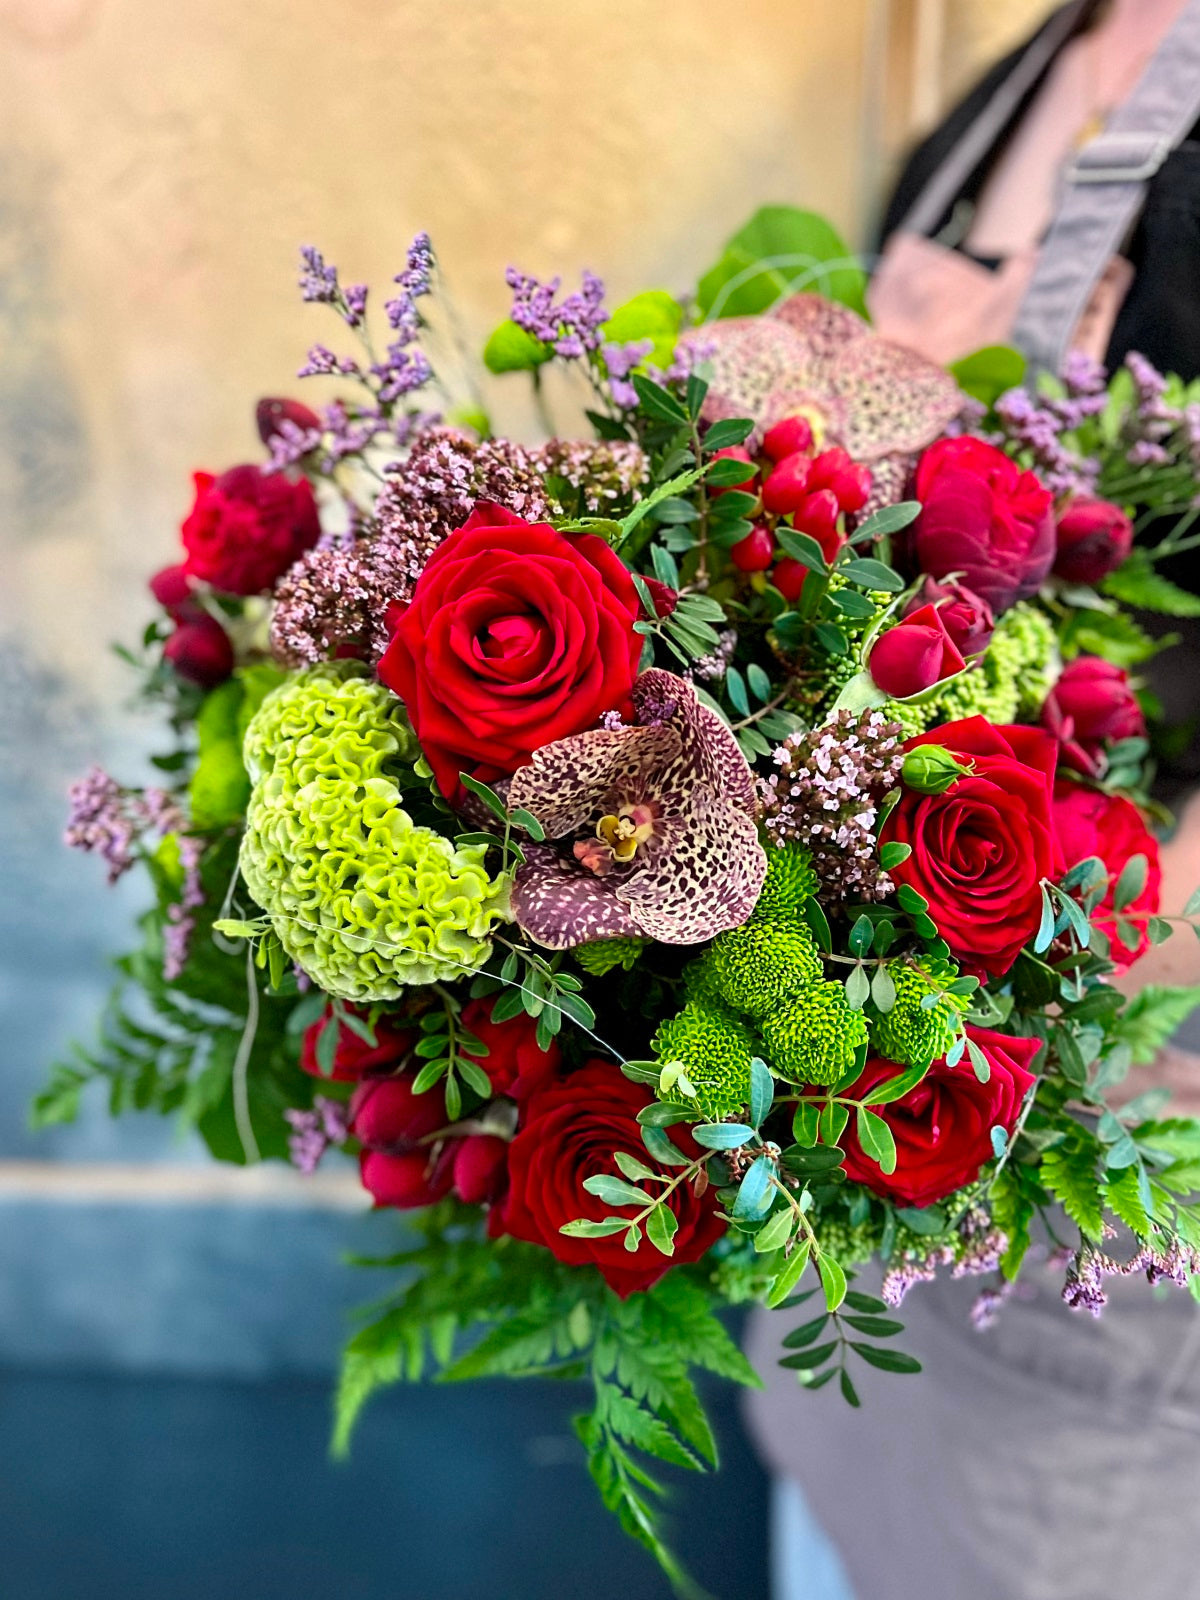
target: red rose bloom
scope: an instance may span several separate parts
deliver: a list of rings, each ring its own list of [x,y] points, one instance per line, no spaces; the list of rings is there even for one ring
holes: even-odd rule
[[[978,438],[963,436],[938,441],[925,451],[917,468],[915,494],[923,508],[912,529],[911,549],[920,570],[938,579],[954,574],[998,614],[1019,600],[1037,592],[1051,567],[1055,552],[1055,530],[1051,495],[1032,472],[1023,471],[1005,453]]]
[[[1056,759],[1054,740],[1040,730],[1017,726],[995,727],[979,716],[943,725],[906,742],[906,750],[929,744],[943,747],[974,769],[940,795],[923,794],[905,787],[879,838],[909,844],[912,854],[890,873],[897,884],[909,884],[929,901],[929,912],[956,959],[974,974],[1003,975],[1038,928],[1042,906],[1041,879],[1057,879],[1062,863],[1052,817],[1052,790]]]
[[[404,701],[419,741],[445,796],[455,796],[461,770],[488,781],[515,771],[541,746],[592,727],[606,710],[627,708],[643,642],[633,627],[640,605],[628,570],[604,541],[595,535],[559,533],[547,524],[529,524],[496,505],[484,503],[432,553],[378,668],[379,678]]]
[[[547,1247],[557,1259],[569,1264],[597,1266],[611,1288],[622,1297],[651,1286],[673,1265],[697,1260],[712,1245],[724,1226],[710,1192],[697,1200],[688,1184],[678,1186],[666,1200],[678,1220],[674,1256],[666,1257],[644,1238],[635,1253],[624,1250],[624,1234],[595,1238],[575,1238],[560,1233],[560,1226],[577,1218],[602,1220],[613,1210],[582,1187],[592,1175],[616,1173],[614,1151],[624,1150],[644,1161],[645,1153],[635,1115],[649,1101],[645,1089],[625,1078],[613,1063],[593,1058],[583,1068],[538,1090],[523,1103],[520,1128],[508,1151],[509,1188],[501,1206],[493,1209],[489,1223],[494,1234],[504,1233]],[[676,1128],[680,1148],[695,1156],[700,1150]]]
[[[239,465],[217,477],[205,472],[194,473],[195,502],[181,529],[187,574],[229,594],[252,595],[268,591],[296,559],[318,541],[320,529],[315,499],[307,480],[293,481],[280,472],[264,472],[254,465]]]
[[[448,1123],[443,1087],[437,1084],[419,1096],[413,1094],[411,1076],[367,1078],[355,1092],[350,1105],[350,1133],[361,1142],[360,1169],[362,1182],[379,1206],[414,1208],[430,1204],[448,1194],[452,1184],[456,1140],[421,1143]]]
[[[937,683],[964,670],[965,662],[950,636],[938,609],[926,604],[908,615],[895,626],[882,633],[871,650],[868,665],[871,676],[878,687],[893,698],[903,699],[928,689]]]
[[[328,1081],[357,1081],[365,1076],[398,1070],[414,1044],[414,1034],[385,1017],[377,1018],[374,1029],[377,1043],[373,1046],[352,1030],[333,1021],[333,1009],[330,1005],[323,1017],[306,1029],[302,1039],[300,1065],[305,1072]],[[318,1046],[321,1034],[327,1026],[338,1030],[332,1069],[328,1074],[322,1072],[318,1056]]]
[[[1121,508],[1104,500],[1080,498],[1071,501],[1058,518],[1056,533],[1056,553],[1053,570],[1056,575],[1072,583],[1095,584],[1121,565],[1129,556],[1133,540],[1133,524]]]
[[[1059,781],[1054,789],[1054,816],[1066,870],[1093,856],[1103,860],[1110,875],[1110,888],[1094,920],[1110,940],[1112,958],[1122,972],[1150,948],[1145,919],[1159,911],[1161,872],[1158,843],[1146,827],[1138,808],[1125,798],[1105,794],[1068,781]],[[1132,949],[1117,937],[1113,895],[1116,881],[1129,858],[1140,854],[1146,857],[1148,871],[1143,890],[1121,913],[1134,922],[1140,936]]]
[[[923,1080],[899,1100],[874,1108],[890,1127],[897,1147],[897,1166],[890,1176],[864,1154],[851,1120],[843,1136],[847,1177],[902,1205],[921,1207],[937,1202],[977,1179],[982,1166],[994,1156],[990,1129],[999,1125],[1011,1136],[1027,1092],[1036,1079],[1029,1069],[1041,1045],[1036,1039],[1006,1036],[986,1029],[968,1028],[969,1037],[987,1059],[991,1070],[987,1083],[981,1083],[966,1058],[953,1068],[937,1060]],[[874,1056],[853,1087],[857,1097],[900,1071],[894,1062]]]
[[[995,626],[995,619],[991,607],[971,590],[953,580],[942,582],[926,577],[921,589],[907,607],[905,614],[907,618],[927,605],[935,606],[949,636],[962,656],[969,659],[982,653],[991,641]]]
[[[1042,706],[1042,722],[1061,744],[1061,760],[1072,769],[1094,777],[1104,769],[1103,750],[1107,742],[1146,734],[1145,716],[1123,669],[1099,657],[1081,656],[1068,663]]]
[[[537,1022],[525,1013],[498,1023],[491,1020],[492,999],[470,1001],[463,1009],[461,1019],[463,1028],[487,1047],[487,1054],[477,1057],[467,1050],[462,1053],[476,1061],[489,1078],[494,1094],[521,1101],[554,1075],[561,1060],[561,1051],[556,1040],[547,1051],[541,1048],[536,1040]]]

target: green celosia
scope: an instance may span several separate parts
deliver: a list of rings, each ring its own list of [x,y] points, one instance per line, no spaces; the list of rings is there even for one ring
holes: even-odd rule
[[[882,1014],[871,1006],[870,1031],[873,1049],[879,1054],[902,1065],[929,1065],[949,1050],[960,1028],[961,1018],[969,1003],[968,997],[946,994],[946,986],[958,976],[957,970],[947,964],[929,963],[926,967],[896,962],[888,969],[895,985],[896,999],[892,1010]],[[937,1003],[924,1008],[921,1002],[931,996],[938,996]]]
[[[890,700],[883,708],[884,713],[900,723],[906,737],[913,737],[934,725],[980,715],[997,724],[1011,723],[1021,717],[1034,718],[1060,670],[1055,632],[1048,616],[1034,604],[1020,601],[1000,617],[990,643],[980,662],[971,670],[949,682],[942,691],[920,705],[904,705]]]
[[[791,916],[798,912],[804,901],[818,892],[818,881],[809,851],[799,844],[790,844],[780,847],[767,847],[767,873],[753,914],[755,919]]]
[[[713,982],[722,999],[732,1008],[757,1018],[781,1000],[822,977],[821,958],[807,925],[795,919],[758,918],[716,937],[708,953]]]
[[[696,1095],[690,1096],[677,1086],[668,1089],[663,1098],[695,1111],[698,1120],[717,1120],[741,1110],[750,1095],[751,1062],[756,1046],[752,1033],[737,1018],[724,1008],[689,1000],[679,1014],[659,1025],[652,1042],[656,1057],[664,1064],[674,1061],[680,1062]]]
[[[454,979],[483,965],[490,953],[489,929],[507,914],[507,878],[490,879],[484,865],[486,846],[456,846],[429,828],[416,826],[405,810],[395,777],[419,752],[399,701],[356,662],[334,662],[295,674],[267,697],[247,728],[244,755],[253,786],[241,850],[242,875],[290,955],[328,994],[359,1002],[395,999],[406,985]]]
[[[783,1001],[763,1018],[760,1024],[769,1064],[776,1073],[797,1083],[831,1085],[852,1066],[857,1049],[867,1041],[867,1024],[862,1012],[850,1008],[843,985],[835,981],[814,982],[796,995]]]
[[[573,948],[571,953],[578,965],[591,976],[603,976],[618,966],[627,972],[633,969],[639,957],[651,941],[635,937],[619,937],[599,940]]]

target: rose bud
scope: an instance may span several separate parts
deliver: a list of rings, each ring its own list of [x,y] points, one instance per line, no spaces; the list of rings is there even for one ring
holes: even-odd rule
[[[924,452],[917,467],[914,498],[923,505],[907,543],[916,568],[940,580],[954,573],[998,614],[1038,591],[1054,560],[1054,522],[1052,496],[1032,472],[1024,471],[999,449],[979,439],[966,435],[938,441]]]
[[[776,423],[767,431],[763,440],[763,451],[772,461],[780,462],[792,454],[811,452],[814,440],[812,425],[806,417],[798,414],[787,417]]]
[[[1057,547],[1053,568],[1055,575],[1071,583],[1095,584],[1117,568],[1126,560],[1131,550],[1134,530],[1131,520],[1118,506],[1104,500],[1080,498],[1071,501],[1057,519]]]
[[[660,620],[671,615],[678,604],[678,592],[669,585],[651,576],[643,576],[643,580],[654,604],[656,617]]]
[[[416,1034],[387,1016],[379,1016],[374,1025],[375,1045],[371,1044],[351,1028],[335,1020],[332,1006],[327,1006],[324,1015],[307,1028],[302,1037],[299,1064],[302,1070],[316,1077],[326,1077],[332,1081],[358,1081],[369,1074],[394,1071],[400,1067],[416,1041]],[[322,1058],[330,1043],[325,1037],[326,1028],[334,1029],[332,1059],[323,1065]]]
[[[784,515],[793,511],[803,503],[808,493],[808,474],[811,463],[808,456],[798,452],[787,457],[775,466],[765,479],[762,492],[763,504],[768,511],[776,515]]]
[[[972,591],[954,580],[942,582],[926,577],[919,593],[908,605],[905,615],[911,615],[929,603],[935,606],[948,633],[964,659],[969,659],[982,653],[991,641],[995,625],[994,615],[990,606]]]
[[[922,608],[881,635],[871,650],[868,665],[870,674],[877,686],[892,698],[906,699],[965,669],[965,663],[949,635],[936,608],[930,605]]]
[[[228,679],[233,671],[234,659],[232,644],[226,631],[216,619],[205,613],[193,619],[179,623],[164,645],[164,655],[179,676],[204,688],[212,688]]]
[[[192,597],[192,588],[185,564],[179,563],[162,569],[151,577],[148,586],[153,597],[172,617],[178,620],[185,614],[195,614],[197,608]]]
[[[794,604],[799,597],[809,570],[802,563],[790,557],[784,557],[775,566],[771,579],[774,586],[787,601]]]
[[[443,1088],[435,1086],[419,1096],[413,1094],[411,1076],[368,1079],[356,1090],[350,1104],[350,1131],[364,1146],[360,1158],[361,1181],[379,1206],[416,1207],[430,1204],[448,1193],[453,1179],[454,1152],[449,1141],[440,1142],[430,1137],[446,1126],[447,1118]]]
[[[285,422],[304,431],[321,431],[322,424],[318,415],[309,407],[301,402],[286,398],[266,397],[258,401],[255,412],[257,430],[264,445],[269,446],[272,440],[280,431],[280,425]]]
[[[1082,656],[1068,663],[1042,706],[1042,723],[1060,743],[1062,763],[1084,774],[1095,776],[1103,769],[1103,749],[1107,742],[1145,735],[1145,717],[1123,669],[1096,656]]]
[[[744,446],[731,446],[715,451],[712,459],[737,461],[746,465],[746,472],[736,483],[714,486],[709,489],[710,495],[716,497],[726,492],[731,488],[739,488],[751,482],[757,475],[757,469],[749,453]]]
[[[832,490],[824,488],[806,496],[801,504],[793,514],[793,524],[796,529],[814,538],[821,547],[827,561],[832,564],[843,541],[837,527],[841,508]]]
[[[497,1198],[503,1185],[507,1155],[507,1141],[495,1135],[487,1134],[473,1134],[459,1140],[453,1163],[453,1184],[461,1199],[468,1204],[482,1204]]]
[[[901,778],[906,787],[921,793],[936,795],[944,794],[959,779],[973,771],[973,763],[962,763],[950,750],[938,745],[924,745],[913,748],[905,754],[901,771]]]
[[[774,539],[766,527],[758,525],[747,535],[730,548],[730,557],[734,565],[740,570],[747,573],[763,571],[771,565],[775,551]]]
[[[315,498],[307,480],[294,481],[281,472],[264,472],[254,465],[239,465],[218,476],[203,472],[194,473],[195,502],[181,529],[188,574],[230,594],[253,595],[268,591],[299,556],[316,544],[320,529]]]

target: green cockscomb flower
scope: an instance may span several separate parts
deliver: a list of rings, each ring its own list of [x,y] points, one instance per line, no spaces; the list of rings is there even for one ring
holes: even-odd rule
[[[571,954],[579,966],[591,976],[603,976],[618,967],[625,971],[631,971],[651,941],[635,937],[618,937],[599,940],[572,948]]]
[[[725,1009],[690,1000],[679,1014],[659,1025],[652,1044],[656,1056],[663,1065],[673,1061],[679,1062],[696,1093],[693,1097],[674,1085],[662,1098],[696,1112],[696,1120],[717,1120],[741,1110],[749,1099],[752,1059],[756,1051],[756,1040],[742,1022]]]
[[[910,963],[896,963],[887,968],[897,990],[895,1004],[889,1012],[880,1013],[871,1005],[869,1026],[873,1048],[881,1055],[899,1064],[928,1066],[949,1050],[959,1030],[962,1016],[969,1004],[969,998],[945,993],[946,986],[958,976],[957,969],[947,964],[927,963],[924,967]],[[933,995],[940,998],[926,1007],[921,1003]]]
[[[432,829],[416,826],[404,808],[396,777],[420,753],[399,701],[357,662],[334,662],[295,674],[267,697],[247,728],[244,754],[253,785],[240,857],[243,877],[289,954],[327,993],[360,1002],[397,999],[405,985],[456,979],[484,964],[491,952],[490,928],[507,914],[508,878],[490,879],[484,864],[486,846],[456,846]]]
[[[782,847],[767,847],[768,867],[762,890],[753,915],[755,919],[793,916],[798,913],[804,901],[818,893],[818,881],[809,851],[799,844],[787,844]]]
[[[867,1042],[867,1023],[862,1013],[850,1007],[842,984],[833,980],[814,983],[772,1009],[760,1022],[768,1063],[776,1073],[794,1082],[821,1085],[834,1084],[852,1065],[858,1048]]]
[[[784,998],[822,977],[821,959],[808,926],[798,921],[754,917],[749,923],[717,936],[708,954],[713,984],[723,1000],[732,1008],[756,1017],[762,1015]]]

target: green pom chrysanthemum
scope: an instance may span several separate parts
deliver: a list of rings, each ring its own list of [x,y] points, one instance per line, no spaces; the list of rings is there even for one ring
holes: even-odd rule
[[[358,663],[336,661],[295,674],[267,697],[247,728],[244,755],[253,786],[240,856],[243,877],[291,957],[330,995],[359,1002],[395,999],[406,985],[458,978],[484,964],[491,950],[489,928],[507,913],[507,878],[490,879],[484,865],[485,845],[456,847],[432,829],[416,826],[404,808],[395,777],[419,752],[399,701]]]
[[[574,947],[571,953],[579,966],[591,976],[603,976],[618,967],[626,971],[632,970],[642,952],[649,944],[650,940],[634,937],[618,937],[600,940]]]
[[[800,845],[788,844],[781,847],[767,847],[768,866],[762,889],[753,915],[755,919],[785,917],[798,913],[804,901],[818,893],[818,878],[812,866],[810,852]]]
[[[676,1086],[668,1090],[663,1098],[697,1112],[697,1120],[717,1120],[741,1110],[750,1096],[751,1061],[756,1049],[754,1037],[739,1020],[723,1008],[689,1001],[680,1013],[660,1025],[652,1041],[655,1054],[663,1065],[673,1061],[679,1062],[696,1093],[692,1097]]]
[[[867,1042],[867,1023],[862,1013],[850,1007],[842,984],[835,981],[814,982],[797,994],[785,1000],[764,1017],[760,1025],[770,1064],[778,1074],[797,1083],[832,1085],[852,1066],[858,1048]]]
[[[822,977],[821,960],[812,936],[804,923],[755,917],[751,922],[717,936],[708,954],[713,984],[723,1000],[732,1008],[752,1016],[761,1016],[785,997]]]
[[[889,1012],[879,1013],[872,1008],[870,1030],[873,1046],[878,1053],[899,1064],[926,1067],[949,1050],[959,1030],[962,1015],[969,1003],[968,998],[945,993],[946,986],[958,976],[956,969],[948,966],[941,970],[931,965],[928,969],[909,963],[896,963],[888,968],[896,989],[895,1004]],[[937,996],[936,1004],[922,1005],[931,996]]]

